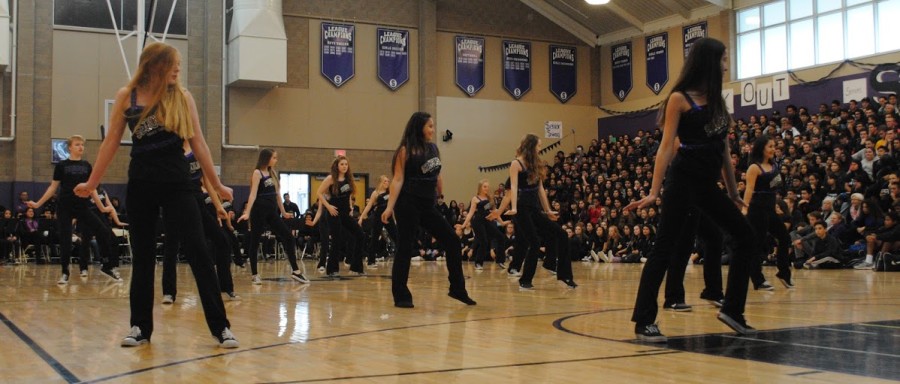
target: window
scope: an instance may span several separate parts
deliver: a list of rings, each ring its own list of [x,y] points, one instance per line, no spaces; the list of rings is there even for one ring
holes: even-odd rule
[[[111,5],[116,24],[120,30],[130,31],[135,30],[137,23],[137,2],[133,0],[109,0],[109,7],[106,0],[54,0],[54,24],[58,26],[67,26],[98,29],[115,29],[110,14]],[[175,8],[169,28],[168,35],[186,35],[187,9],[187,0],[158,0],[151,30],[154,34],[162,34],[165,28],[173,2],[175,2]],[[145,1],[145,14],[151,14],[151,1]]]
[[[900,50],[900,39],[895,38],[896,15],[900,14],[900,0],[777,0],[738,10],[736,14],[737,50],[737,78],[746,78],[840,61],[863,56]]]

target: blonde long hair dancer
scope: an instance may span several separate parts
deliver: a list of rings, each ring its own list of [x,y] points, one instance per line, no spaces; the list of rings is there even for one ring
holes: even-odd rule
[[[390,179],[384,175],[379,176],[379,184],[372,193],[366,206],[362,212],[358,221],[358,225],[362,226],[364,219],[371,215],[370,223],[371,227],[370,240],[368,251],[369,252],[368,267],[372,268],[376,266],[376,260],[379,248],[378,246],[380,237],[384,245],[382,257],[386,257],[388,252],[387,245],[391,240],[396,241],[397,237],[397,230],[396,226],[392,221],[386,224],[382,223],[380,217],[387,205],[390,196],[389,191]],[[391,239],[382,238],[385,227]]]
[[[483,265],[485,260],[490,259],[491,243],[495,245],[493,248],[497,264],[501,269],[505,269],[505,253],[502,247],[502,241],[503,235],[498,228],[494,219],[490,219],[489,216],[493,210],[492,204],[490,184],[486,178],[479,181],[475,196],[471,199],[468,212],[464,221],[463,228],[470,225],[475,233],[475,240],[478,246],[476,250],[475,259],[475,270],[483,270]]]
[[[109,132],[102,144],[93,170],[87,182],[75,186],[76,195],[87,197],[96,189],[119,147],[126,125],[131,131],[133,143],[128,173],[127,206],[133,250],[133,263],[130,293],[131,316],[129,333],[121,342],[122,347],[131,347],[149,343],[153,332],[154,271],[156,263],[156,225],[161,210],[166,213],[166,226],[182,233],[186,241],[188,259],[196,281],[207,324],[212,335],[222,348],[235,348],[240,345],[232,334],[218,286],[214,265],[203,235],[199,208],[193,197],[197,187],[191,182],[189,166],[184,157],[182,142],[187,139],[211,186],[225,199],[232,199],[232,190],[221,183],[217,175],[201,129],[195,101],[190,93],[179,84],[181,56],[174,47],[161,43],[151,43],[142,51],[138,68],[130,82],[117,92],[110,117]]]

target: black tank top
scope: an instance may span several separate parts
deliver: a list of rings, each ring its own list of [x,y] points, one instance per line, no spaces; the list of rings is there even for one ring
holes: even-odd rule
[[[719,180],[723,163],[723,153],[725,146],[725,137],[729,122],[724,119],[713,120],[712,112],[705,106],[699,106],[685,93],[683,93],[692,109],[681,114],[677,131],[681,144],[673,161],[672,169],[680,173],[702,180]]]
[[[387,205],[389,198],[389,193],[386,191],[376,195],[373,208],[375,212],[379,215],[384,211]]]
[[[437,182],[442,166],[436,144],[430,143],[426,145],[424,153],[413,153],[407,148],[408,157],[405,164],[404,171],[404,185],[402,189],[402,193],[417,197],[435,200],[437,191]]]
[[[263,175],[261,171],[257,170],[259,173],[260,171],[261,178],[258,185],[256,202],[264,201],[269,203],[276,204],[276,191],[274,181],[270,174],[269,176]]]
[[[477,197],[479,200],[475,207],[476,209],[474,216],[476,219],[485,220],[488,214],[489,215],[492,208],[492,204],[490,198],[482,199]]]
[[[764,171],[760,164],[755,165],[760,168],[760,173],[757,178],[755,183],[753,196],[750,205],[763,205],[769,207],[774,207],[776,190],[780,188],[782,184],[782,179],[777,167],[773,166],[769,172]]]
[[[525,167],[525,166],[519,159],[514,160],[520,163],[521,169],[518,173],[517,206],[521,207],[528,207],[540,209],[541,207],[538,194],[538,189],[539,185],[536,183],[532,184],[527,181],[530,173]]]
[[[137,96],[136,89],[132,89],[129,108],[124,112],[125,119],[132,136],[131,160],[129,166],[129,180],[136,180],[166,183],[190,183],[189,164],[185,161],[182,146],[182,138],[176,134],[165,129],[152,111],[143,121],[139,121],[145,106],[136,105]]]
[[[333,180],[337,191],[337,193],[332,195],[329,199],[329,203],[337,208],[340,213],[349,213],[350,197],[352,188],[351,187],[349,178],[345,176],[344,181]]]

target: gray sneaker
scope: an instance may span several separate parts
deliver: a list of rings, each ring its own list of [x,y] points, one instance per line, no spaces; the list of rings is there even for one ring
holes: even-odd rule
[[[855,265],[853,268],[857,270],[870,270],[874,269],[874,263],[869,263],[863,262]]]
[[[133,347],[148,343],[149,343],[149,339],[143,336],[139,327],[137,326],[132,326],[130,333],[123,339],[120,345],[123,347]]]

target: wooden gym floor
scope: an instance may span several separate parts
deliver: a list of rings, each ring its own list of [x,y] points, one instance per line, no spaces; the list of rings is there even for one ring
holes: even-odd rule
[[[162,306],[158,278],[155,312],[156,329],[151,344],[135,348],[120,348],[119,343],[129,330],[128,286],[131,266],[121,268],[125,283],[109,283],[95,265],[85,280],[74,274],[68,286],[58,286],[59,265],[9,265],[0,267],[0,382],[192,382],[289,383],[312,382],[384,383],[517,382],[540,383],[585,382],[758,382],[841,383],[884,382],[900,379],[900,273],[847,270],[795,271],[796,290],[787,290],[775,281],[776,292],[749,291],[747,321],[762,332],[755,338],[738,337],[715,319],[716,308],[696,298],[702,288],[702,266],[689,266],[685,283],[693,313],[660,312],[658,320],[670,343],[656,345],[635,343],[630,317],[642,265],[573,263],[578,290],[564,290],[545,270],[538,271],[533,292],[519,292],[517,282],[491,263],[481,272],[466,264],[467,285],[478,306],[469,307],[447,297],[446,271],[442,262],[413,262],[410,283],[416,309],[401,309],[392,307],[389,263],[381,263],[366,276],[324,281],[314,270],[314,261],[305,261],[313,284],[305,286],[286,279],[285,261],[260,263],[263,286],[250,286],[248,270],[235,269],[236,290],[243,300],[225,303],[240,349],[220,350],[206,328],[188,265],[178,265],[179,293],[174,305]],[[773,280],[774,269],[766,267],[763,272]]]

